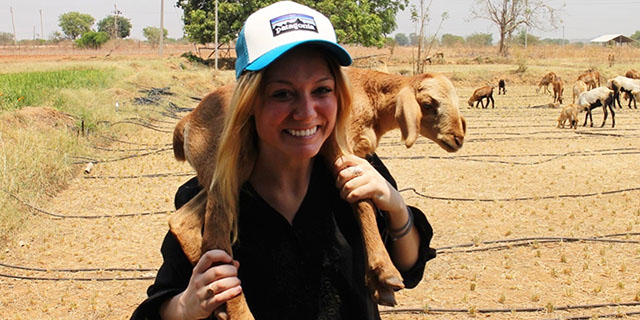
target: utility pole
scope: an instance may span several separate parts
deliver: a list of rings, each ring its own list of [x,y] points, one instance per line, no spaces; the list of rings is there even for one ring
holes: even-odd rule
[[[14,16],[12,7],[10,7],[11,16],[12,20],[13,31],[14,37],[14,46],[17,45],[17,39],[15,25]]]
[[[118,15],[122,13],[123,12],[118,11],[116,4],[114,4],[114,36],[116,39],[119,38],[119,31],[117,22],[118,16]]]
[[[33,26],[33,40],[37,39],[36,38],[36,26]]]
[[[160,36],[159,43],[159,55],[162,56],[163,52],[163,45],[164,31],[164,27],[163,23],[164,21],[163,17],[164,9],[164,0],[161,0],[161,4],[160,23],[160,27],[159,38]]]
[[[215,50],[215,69],[217,72],[218,68],[218,51],[219,47],[218,40],[218,0],[215,0]]]
[[[43,26],[42,9],[39,10],[40,14],[41,30],[41,39],[45,39]]]

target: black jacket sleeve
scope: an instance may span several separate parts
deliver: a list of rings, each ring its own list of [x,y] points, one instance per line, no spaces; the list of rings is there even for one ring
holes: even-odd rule
[[[421,239],[420,244],[418,262],[410,269],[401,273],[403,277],[406,288],[414,288],[422,280],[426,262],[436,257],[436,250],[430,247],[430,242],[433,236],[433,230],[424,213],[419,209],[415,207],[409,206],[414,216],[414,222]],[[373,154],[372,156],[368,156],[367,159],[378,172],[395,188],[397,188],[397,184],[393,177],[377,155]],[[377,218],[379,229],[388,252],[391,249],[392,241],[388,233],[386,225],[386,221],[384,217],[386,213],[380,211]]]

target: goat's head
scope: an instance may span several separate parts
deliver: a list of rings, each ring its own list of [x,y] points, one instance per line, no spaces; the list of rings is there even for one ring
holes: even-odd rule
[[[411,82],[400,90],[397,96],[395,116],[401,130],[403,139],[407,147],[412,147],[419,134],[432,140],[448,152],[455,152],[462,147],[466,130],[466,121],[460,114],[458,106],[458,97],[452,84],[446,77],[436,74],[424,74],[413,78]]]

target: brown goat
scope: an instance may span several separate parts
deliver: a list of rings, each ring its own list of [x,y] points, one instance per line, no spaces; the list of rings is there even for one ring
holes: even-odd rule
[[[475,90],[470,98],[469,97],[468,103],[470,107],[473,107],[474,102],[477,102],[475,107],[477,108],[479,104],[483,108],[487,108],[490,101],[492,105],[492,108],[495,108],[493,96],[493,86],[484,86]],[[487,100],[486,107],[484,104],[483,99]]]
[[[557,102],[561,104],[563,103],[562,98],[564,88],[564,84],[562,79],[560,77],[556,77],[556,78],[552,83],[553,89],[554,95],[553,93],[554,98],[553,103]]]
[[[640,79],[640,72],[639,72],[634,69],[630,69],[625,73],[625,77],[635,79]]]
[[[580,80],[586,83],[589,91],[590,90],[600,86],[601,81],[600,77],[600,73],[596,70],[589,69],[580,75],[578,76],[577,80]]]
[[[544,93],[552,94],[549,90],[548,85],[552,83],[555,79],[557,75],[553,72],[548,72],[548,73],[544,75],[540,81],[536,90],[536,94],[539,93],[540,89],[544,87]]]
[[[578,113],[581,107],[575,104],[569,104],[563,108],[557,121],[558,121],[557,128],[564,128],[567,120],[569,120],[570,128],[577,129]]]
[[[581,80],[577,80],[574,84],[573,88],[572,89],[572,96],[573,98],[572,103],[576,103],[576,99],[580,96],[581,93],[588,91],[588,88],[586,83],[585,82]]]
[[[430,138],[447,151],[454,152],[461,148],[466,130],[466,122],[459,112],[457,95],[451,82],[440,74],[423,74],[411,77],[407,77],[354,68],[345,68],[344,70],[352,85],[354,102],[350,129],[351,145],[356,155],[363,156],[374,152],[383,134],[399,127],[406,147],[411,147],[420,135]],[[189,162],[195,169],[200,183],[205,188],[182,208],[172,215],[169,222],[171,231],[175,234],[190,261],[195,264],[203,253],[210,249],[219,248],[231,253],[230,229],[224,227],[229,218],[215,212],[213,201],[207,194],[215,166],[212,160],[216,152],[217,144],[233,89],[233,85],[226,85],[207,95],[194,110],[183,118],[175,127],[173,145],[176,159]],[[394,291],[404,287],[400,273],[394,267],[378,232],[372,201],[361,201],[354,205],[355,214],[362,228],[367,260],[366,284],[378,304],[395,305]],[[227,302],[227,311],[235,319],[252,319],[242,295]],[[323,148],[321,154],[331,162],[339,155],[331,148]],[[222,230],[216,223],[223,224]],[[333,145],[330,140],[325,145]]]

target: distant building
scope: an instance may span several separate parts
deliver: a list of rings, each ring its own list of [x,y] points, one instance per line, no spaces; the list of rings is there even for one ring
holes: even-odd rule
[[[619,45],[636,42],[637,41],[621,34],[610,34],[608,35],[603,35],[593,39],[589,42],[596,43],[601,43],[604,45],[608,45],[606,44],[612,45],[616,44]]]

